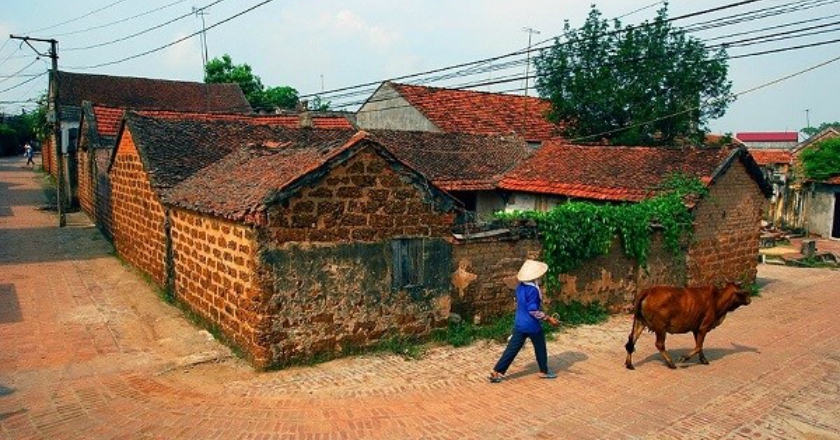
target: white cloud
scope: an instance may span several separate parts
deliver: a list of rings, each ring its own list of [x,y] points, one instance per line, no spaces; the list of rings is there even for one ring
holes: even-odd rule
[[[399,38],[399,33],[380,26],[368,24],[363,18],[348,10],[341,10],[333,15],[325,17],[322,21],[322,25],[328,33],[336,33],[339,35],[351,38],[358,37],[364,42],[374,47],[382,49],[386,49],[392,46]]]

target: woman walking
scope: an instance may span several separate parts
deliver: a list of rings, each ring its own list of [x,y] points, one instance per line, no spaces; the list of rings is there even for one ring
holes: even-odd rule
[[[530,339],[535,351],[536,358],[540,373],[538,377],[546,379],[553,379],[557,377],[547,366],[547,351],[544,333],[540,322],[544,320],[555,327],[560,322],[556,319],[547,315],[541,310],[541,293],[537,280],[547,272],[548,267],[545,263],[533,260],[526,260],[517,275],[519,282],[515,291],[516,299],[516,311],[513,332],[506,348],[490,375],[489,380],[494,383],[501,382],[509,367],[525,343],[526,338]]]

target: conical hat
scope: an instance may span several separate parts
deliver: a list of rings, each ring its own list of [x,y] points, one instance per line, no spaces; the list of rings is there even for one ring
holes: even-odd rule
[[[548,269],[548,264],[534,260],[526,260],[517,274],[517,279],[520,281],[530,281],[538,279],[546,273]]]

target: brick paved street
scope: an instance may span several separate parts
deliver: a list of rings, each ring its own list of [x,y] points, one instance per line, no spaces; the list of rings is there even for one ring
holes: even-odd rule
[[[637,371],[624,370],[624,346],[631,318],[619,315],[603,325],[578,328],[562,333],[549,344],[550,361],[561,377],[554,381],[538,380],[531,350],[525,349],[502,384],[488,384],[484,377],[504,347],[486,341],[463,349],[433,348],[420,360],[410,361],[394,355],[373,355],[274,372],[256,373],[159,299],[154,289],[114,257],[111,246],[81,214],[70,215],[68,228],[58,229],[55,214],[37,209],[46,202],[41,187],[42,175],[25,168],[19,157],[0,159],[0,438],[481,438],[702,438],[809,439],[840,438],[840,273],[832,270],[761,266],[762,297],[733,314],[705,340],[710,366],[688,363],[673,371],[663,366],[649,333],[642,336],[635,356]],[[667,339],[673,354],[681,355],[693,346],[690,336],[680,335]]]

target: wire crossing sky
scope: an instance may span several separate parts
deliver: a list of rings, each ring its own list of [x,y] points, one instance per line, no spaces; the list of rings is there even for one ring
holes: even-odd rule
[[[59,39],[59,68],[79,72],[199,81],[203,80],[200,41],[201,20],[191,8],[205,8],[209,56],[231,55],[235,63],[248,63],[267,86],[292,85],[303,95],[320,95],[340,109],[353,110],[385,79],[403,77],[403,82],[445,87],[467,87],[473,90],[524,93],[527,35],[522,28],[539,29],[542,40],[533,42],[534,53],[562,37],[564,21],[580,27],[589,11],[589,3],[572,0],[467,0],[456,2],[437,0],[386,2],[382,0],[336,1],[266,0],[144,0],[81,0],[75,1],[41,0],[34,2],[0,2],[0,96],[0,111],[12,113],[31,108],[46,84],[45,63],[36,63],[33,51],[6,36],[35,30],[31,37]],[[714,47],[727,43],[733,90],[745,90],[834,58],[840,46],[840,0],[714,0],[702,3],[686,0],[670,1],[669,17],[685,17],[673,22]],[[840,77],[838,62],[739,97],[724,117],[711,123],[712,129],[722,132],[767,130],[794,131],[806,126],[805,109],[809,110],[811,124],[840,119],[835,103],[840,97],[835,78]],[[596,3],[605,18],[620,18],[625,26],[652,19],[663,2],[650,0],[609,0]]]

